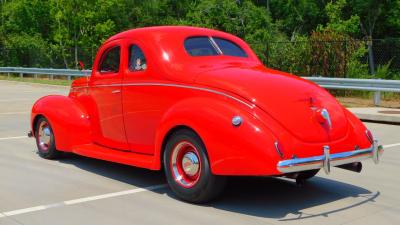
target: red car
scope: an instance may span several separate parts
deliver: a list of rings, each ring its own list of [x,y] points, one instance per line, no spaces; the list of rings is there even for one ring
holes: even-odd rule
[[[314,83],[286,73],[266,68],[244,41],[232,35],[211,29],[177,26],[134,29],[120,33],[108,39],[98,51],[90,78],[79,78],[73,82],[68,96],[51,95],[39,99],[32,108],[31,121],[31,134],[35,137],[40,156],[49,159],[56,158],[62,152],[70,152],[89,157],[155,170],[164,169],[170,188],[183,200],[199,203],[207,201],[217,196],[223,188],[227,176],[286,176],[299,181],[313,177],[322,167],[328,174],[332,165],[360,173],[362,160],[371,158],[377,163],[383,150],[360,120],[338,103],[336,99],[325,90]]]

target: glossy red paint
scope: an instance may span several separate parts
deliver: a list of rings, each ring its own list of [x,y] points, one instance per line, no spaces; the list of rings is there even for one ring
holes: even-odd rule
[[[295,157],[308,157],[322,154],[322,146],[329,145],[332,153],[338,153],[359,147],[366,148],[372,145],[365,134],[366,128],[358,119],[343,107],[325,90],[313,83],[292,75],[264,67],[260,61],[246,43],[233,35],[209,29],[177,26],[178,27],[153,27],[130,30],[111,37],[99,50],[95,60],[91,76],[87,78],[81,78],[73,82],[69,96],[47,96],[38,100],[33,107],[31,119],[32,127],[39,116],[47,117],[53,128],[57,149],[100,159],[156,170],[160,170],[163,148],[170,132],[183,127],[191,129],[200,136],[206,147],[212,173],[219,175],[281,175],[276,166],[278,161]],[[195,36],[208,36],[224,38],[237,44],[248,54],[247,58],[223,55],[194,57],[189,55],[184,48],[184,39]],[[98,72],[103,53],[119,45],[121,58],[118,72],[110,73]],[[128,68],[129,48],[132,44],[140,47],[147,61],[147,69],[139,71],[132,71]],[[328,126],[326,120],[319,115],[322,108],[329,110],[332,127]],[[239,126],[232,126],[233,116],[240,116],[244,122]],[[277,141],[283,154],[283,159],[274,147]]]

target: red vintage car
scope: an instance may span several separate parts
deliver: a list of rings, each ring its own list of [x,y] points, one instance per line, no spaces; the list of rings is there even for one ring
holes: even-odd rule
[[[77,79],[73,82],[68,96],[51,95],[39,99],[32,108],[31,121],[31,134],[35,137],[40,156],[49,159],[56,158],[62,152],[70,152],[89,157],[155,170],[164,169],[170,188],[183,200],[199,203],[207,201],[217,196],[223,189],[227,176],[286,176],[300,181],[313,177],[321,168],[328,174],[331,166],[361,172],[361,160],[371,158],[377,163],[383,150],[361,121],[340,104],[332,95],[314,83],[286,73],[266,68],[244,41],[232,35],[211,29],[177,26],[134,29],[120,33],[108,39],[98,51],[90,77]]]

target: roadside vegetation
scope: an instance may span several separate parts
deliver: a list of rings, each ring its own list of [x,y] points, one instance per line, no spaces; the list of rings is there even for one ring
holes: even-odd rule
[[[72,0],[0,0],[1,23],[0,28],[0,66],[12,66],[58,68],[76,68],[77,61],[82,61],[90,68],[95,54],[100,44],[113,34],[132,28],[159,25],[189,25],[213,28],[235,34],[248,42],[267,66],[303,76],[317,76],[367,78],[400,79],[400,39],[396,39],[400,34],[400,0],[320,0],[316,1],[300,0],[129,0],[90,0],[86,1]]]

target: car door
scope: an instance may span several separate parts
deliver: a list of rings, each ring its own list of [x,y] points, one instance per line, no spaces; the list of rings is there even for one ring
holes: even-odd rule
[[[159,82],[159,80],[155,74],[154,65],[149,57],[150,55],[144,45],[132,40],[126,43],[126,65],[123,81],[123,88],[122,90],[125,127],[126,131],[127,139],[130,149],[134,152],[144,154],[154,154],[155,131],[159,121],[160,115],[160,101],[158,87],[152,84]]]
[[[129,150],[126,138],[124,125],[123,121],[121,84],[122,80],[121,59],[122,48],[118,41],[114,41],[103,46],[99,53],[100,58],[96,60],[91,79],[90,86],[90,94],[95,105],[92,120],[95,125],[95,141],[96,143],[110,148],[124,150]]]

